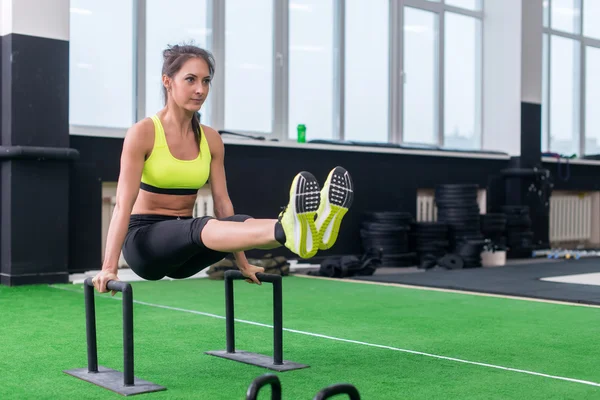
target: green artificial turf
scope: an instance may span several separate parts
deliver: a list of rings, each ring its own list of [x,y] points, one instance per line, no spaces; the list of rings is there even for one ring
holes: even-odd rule
[[[600,398],[600,387],[406,352],[411,351],[574,379],[600,382],[600,370],[596,368],[600,354],[597,344],[600,309],[538,302],[287,276],[283,281],[284,328],[300,332],[284,331],[284,359],[310,365],[307,369],[277,373],[254,366],[206,355],[204,351],[225,349],[225,319],[224,282],[203,279],[133,283],[135,340],[135,377],[168,387],[164,392],[138,395],[133,398],[164,399],[244,399],[249,384],[262,373],[276,373],[281,380],[284,399],[312,399],[319,390],[334,383],[349,382],[357,387],[363,399],[585,399]],[[83,288],[79,284],[55,286],[0,287],[0,399],[116,399],[122,396],[65,374],[63,370],[87,367]],[[123,371],[121,302],[118,296],[96,295],[99,365]],[[272,286],[266,283],[259,287],[238,280],[235,284],[235,317],[250,322],[272,325]],[[271,355],[273,343],[272,328],[241,322],[236,322],[236,348]],[[270,399],[270,390],[264,389],[258,399]]]

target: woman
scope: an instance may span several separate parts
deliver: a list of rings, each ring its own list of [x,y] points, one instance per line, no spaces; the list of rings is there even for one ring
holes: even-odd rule
[[[166,106],[155,115],[140,121],[130,128],[124,140],[115,206],[107,237],[105,257],[101,272],[93,278],[94,287],[101,293],[107,293],[106,282],[117,279],[118,265],[121,249],[130,268],[139,276],[148,280],[159,280],[166,276],[177,279],[189,277],[224,258],[229,253],[234,253],[240,270],[248,282],[260,284],[255,274],[265,270],[249,264],[242,251],[251,249],[271,249],[283,245],[302,258],[312,257],[320,249],[330,248],[336,240],[341,220],[351,204],[353,195],[351,178],[343,168],[337,167],[331,171],[322,189],[313,175],[307,172],[298,173],[291,184],[289,203],[276,219],[257,219],[244,215],[236,215],[227,191],[224,167],[224,146],[220,136],[214,129],[200,124],[197,114],[207,97],[214,72],[214,61],[210,53],[197,47],[176,45],[165,50],[162,78]],[[206,182],[210,183],[216,217],[192,218],[197,192]]]

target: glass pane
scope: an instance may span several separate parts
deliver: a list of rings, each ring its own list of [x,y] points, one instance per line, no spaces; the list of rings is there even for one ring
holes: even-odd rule
[[[146,116],[151,116],[164,107],[162,76],[163,52],[169,45],[182,44],[192,44],[207,49],[210,34],[207,29],[207,0],[173,0],[168,3],[151,1],[147,2],[146,37]],[[206,109],[209,97],[201,109],[202,123],[208,124]],[[180,13],[183,9],[195,11],[187,13]]]
[[[306,124],[306,140],[317,139],[331,139],[333,135],[333,100],[334,78],[333,73],[334,51],[334,0],[292,0],[289,5],[289,138],[297,139],[297,124]]]
[[[272,131],[273,90],[273,42],[274,38],[273,15],[273,0],[227,0],[226,5],[225,61],[225,128],[232,130],[263,132],[267,133]]]
[[[579,111],[578,104],[579,95],[578,62],[579,57],[578,42],[573,40],[557,36],[551,36],[551,60],[550,71],[551,75],[550,86],[550,113],[551,151],[566,154],[578,153],[579,142],[578,115]]]
[[[543,26],[547,28],[548,26],[549,28],[549,4],[550,0],[543,0]]]
[[[481,129],[480,125],[481,103],[481,28],[479,19],[448,12],[445,15],[445,43],[444,56],[445,60],[444,123],[444,129],[445,133],[444,142],[445,147],[468,149],[479,149],[481,144]]]
[[[459,7],[471,10],[478,11],[481,9],[481,0],[447,0],[444,2],[448,5],[452,6]]]
[[[596,110],[600,101],[600,75],[596,72],[600,70],[600,49],[591,47],[587,47],[586,52],[586,82],[585,87],[586,91],[585,96],[585,123],[586,121],[585,132],[586,139],[585,146],[586,154],[600,154],[600,113]]]
[[[588,0],[583,3],[583,19],[584,35],[590,37],[597,39],[600,39],[600,25],[597,23],[600,19],[600,1]]]
[[[542,120],[541,125],[542,129],[541,146],[541,152],[549,152],[548,143],[549,134],[548,129],[548,85],[549,80],[548,71],[548,66],[550,61],[548,57],[548,42],[549,38],[547,34],[543,34],[543,56],[542,65],[543,69],[542,84]]]
[[[438,144],[437,124],[438,108],[438,19],[436,14],[412,8],[404,7],[404,84],[403,107],[403,142]]]
[[[117,128],[128,128],[134,121],[134,104],[133,100],[134,84],[133,64],[134,60],[133,39],[133,0],[108,0],[99,2],[95,0],[71,0],[70,9],[70,81],[69,122],[73,125],[81,125]]]
[[[551,0],[551,19],[552,29],[559,30],[570,33],[580,33],[580,29],[578,21],[580,12],[577,6],[578,0]]]
[[[389,103],[388,99],[389,79],[389,23],[388,0],[372,0],[368,2],[361,0],[346,0],[345,9],[346,44],[345,91],[345,139],[352,140],[379,142],[388,142],[388,121]]]

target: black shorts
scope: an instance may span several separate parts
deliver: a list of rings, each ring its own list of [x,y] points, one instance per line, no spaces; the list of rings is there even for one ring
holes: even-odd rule
[[[208,248],[201,242],[201,231],[209,220],[216,218],[208,216],[195,218],[191,217],[180,218],[171,216],[146,214],[133,214],[130,218],[129,226],[122,250],[124,258],[131,269],[140,277],[147,280],[159,280],[165,277],[181,279],[194,275],[209,266],[225,258],[229,253],[217,251]],[[218,220],[242,222],[253,217],[245,215],[236,215]]]

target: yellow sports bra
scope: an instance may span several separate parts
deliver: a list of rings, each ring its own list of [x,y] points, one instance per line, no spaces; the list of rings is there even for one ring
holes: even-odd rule
[[[174,157],[169,150],[162,124],[159,117],[155,115],[151,117],[154,123],[155,137],[153,149],[149,157],[145,161],[142,175],[140,188],[147,191],[156,193],[182,195],[195,194],[207,182],[210,173],[211,153],[204,132],[200,125],[200,149],[198,157],[192,160],[181,160]]]

